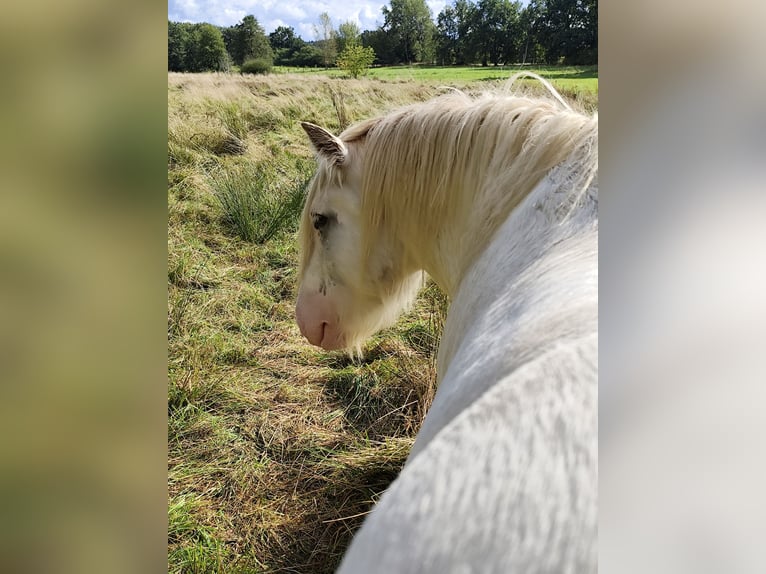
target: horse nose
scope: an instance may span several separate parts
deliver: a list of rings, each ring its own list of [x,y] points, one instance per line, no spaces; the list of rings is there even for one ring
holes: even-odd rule
[[[296,305],[295,312],[296,321],[298,325],[300,331],[303,337],[309,340],[312,344],[316,344],[311,339],[310,334],[310,330],[305,311],[305,305],[302,305],[300,300]]]
[[[321,346],[325,336],[329,322],[327,319],[327,302],[323,296],[320,300],[317,296],[307,295],[300,291],[296,304],[295,315],[301,333],[312,345]]]

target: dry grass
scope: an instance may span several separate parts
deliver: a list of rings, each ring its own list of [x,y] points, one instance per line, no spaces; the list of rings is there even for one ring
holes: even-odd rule
[[[343,80],[291,75],[247,77],[221,74],[168,75],[168,342],[169,348],[168,459],[169,572],[280,572],[321,573],[334,571],[353,533],[376,500],[398,474],[434,394],[436,350],[447,303],[433,284],[425,289],[412,312],[368,343],[363,361],[356,364],[343,355],[311,348],[301,337],[293,319],[297,262],[295,220],[287,220],[261,244],[243,239],[215,194],[220,177],[255,170],[272,188],[292,190],[311,173],[313,161],[298,120],[311,120],[338,132],[343,125],[437,94],[442,89],[436,84],[371,80]]]
[[[168,407],[169,479],[169,570],[173,572],[332,572],[364,514],[398,473],[434,392],[434,356],[443,302],[435,288],[429,288],[416,309],[395,328],[372,341],[362,364],[311,348],[301,339],[293,319],[297,258],[294,226],[288,221],[281,232],[265,238],[238,232],[219,198],[222,182],[241,188],[240,175],[250,173],[265,193],[277,193],[281,185],[293,189],[313,171],[313,161],[298,120],[312,120],[339,131],[341,125],[435,93],[416,86],[307,78],[169,74],[169,201],[168,322],[170,374]]]

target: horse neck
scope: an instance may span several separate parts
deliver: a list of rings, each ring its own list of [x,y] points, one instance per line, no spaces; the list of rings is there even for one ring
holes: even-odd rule
[[[410,270],[425,270],[448,296],[453,296],[472,262],[488,245],[494,232],[501,223],[492,213],[492,202],[485,200],[489,190],[479,185],[479,189],[461,182],[450,182],[437,189],[419,189],[418,193],[425,195],[447,193],[449,209],[430,213],[410,213],[397,223],[396,233],[402,240]]]
[[[421,242],[413,246],[411,257],[419,268],[424,269],[450,297],[454,297],[469,270],[495,239],[498,230],[508,219],[513,218],[516,241],[507,246],[507,256],[523,261],[533,253],[540,257],[546,249],[583,229],[594,228],[597,220],[597,181],[592,181],[585,190],[572,189],[572,166],[566,162],[554,168],[507,214],[497,214],[492,198],[496,191],[489,185],[475,195],[463,193],[454,199],[459,206],[455,219],[445,221],[430,242]]]
[[[594,265],[592,257],[597,250],[598,218],[598,185],[595,180],[578,196],[569,195],[568,201],[562,201],[562,194],[570,190],[565,170],[555,168],[533,190],[509,216],[486,246],[468,266],[454,293],[449,295],[452,303],[438,355],[437,372],[446,373],[451,365],[453,357],[476,321],[483,321],[501,301],[506,301],[501,321],[492,328],[500,340],[502,360],[506,366],[523,364],[550,340],[554,340],[561,334],[554,325],[571,330],[571,324],[590,326],[579,319],[573,323],[566,321],[567,312],[576,312],[584,293],[592,295]],[[523,332],[545,320],[546,313],[550,315],[547,328],[526,340]],[[503,347],[511,338],[515,341],[510,352]],[[499,335],[503,327],[507,329],[506,335]],[[506,312],[513,305],[514,313]],[[518,309],[526,309],[526,316]]]

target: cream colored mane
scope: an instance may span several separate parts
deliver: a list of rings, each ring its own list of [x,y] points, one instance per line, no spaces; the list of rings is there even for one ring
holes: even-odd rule
[[[574,111],[553,100],[516,96],[505,93],[488,93],[475,97],[455,91],[428,101],[408,106],[381,117],[361,122],[348,128],[339,137],[348,146],[350,161],[364,161],[363,187],[361,191],[363,242],[363,257],[369,256],[383,235],[401,238],[410,244],[422,244],[437,236],[442,229],[459,221],[474,249],[466,253],[461,268],[468,264],[512,211],[553,167],[568,161],[574,198],[585,191],[595,176],[598,166],[597,139],[598,119]],[[332,181],[343,183],[342,170],[323,161],[306,201],[311,202],[316,191]],[[303,237],[303,258],[307,261],[312,249],[310,233]],[[310,230],[307,210],[302,227]]]

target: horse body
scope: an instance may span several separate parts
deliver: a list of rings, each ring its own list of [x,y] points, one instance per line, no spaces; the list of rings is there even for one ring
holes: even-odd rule
[[[595,572],[597,567],[597,188],[594,163],[582,166],[595,144],[591,128],[582,145],[570,145],[563,157],[537,148],[527,154],[545,158],[534,170],[507,169],[502,157],[528,149],[532,128],[503,147],[499,132],[481,132],[496,103],[463,101],[459,106],[449,101],[443,113],[456,113],[463,106],[480,115],[472,131],[464,128],[472,120],[463,116],[463,129],[443,156],[432,148],[441,125],[419,142],[411,164],[427,171],[424,159],[436,164],[435,175],[414,180],[403,212],[390,205],[369,206],[400,187],[400,174],[388,173],[373,149],[387,138],[374,130],[396,132],[408,115],[351,129],[337,141],[307,130],[321,158],[324,145],[328,172],[346,163],[347,174],[317,176],[324,181],[309,194],[303,224],[304,254],[297,314],[304,334],[314,329],[313,342],[352,345],[357,335],[326,337],[324,324],[319,338],[310,307],[323,306],[320,320],[337,314],[336,333],[359,308],[376,319],[360,322],[374,330],[397,314],[416,293],[415,272],[425,268],[452,298],[437,360],[438,391],[403,470],[357,533],[340,567],[339,573],[431,572]],[[455,154],[468,143],[474,146],[473,159],[444,175],[440,160],[462,161]],[[435,211],[437,228],[404,212],[419,201]],[[338,272],[341,259],[360,262],[362,280]],[[322,235],[306,254],[308,222]],[[353,301],[337,303],[329,293],[328,284]],[[502,101],[500,119],[510,120],[516,112]],[[388,249],[382,251],[370,243],[370,228]],[[526,181],[528,188],[519,193],[509,186]],[[334,217],[338,223],[328,229],[322,217]],[[380,190],[370,181],[392,180]],[[427,194],[447,194],[442,204]]]

